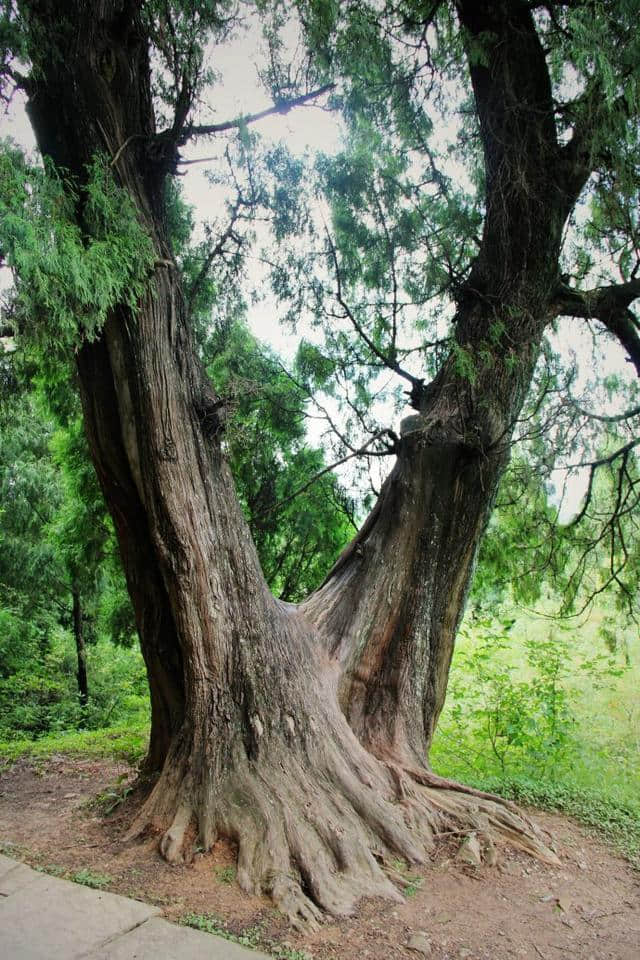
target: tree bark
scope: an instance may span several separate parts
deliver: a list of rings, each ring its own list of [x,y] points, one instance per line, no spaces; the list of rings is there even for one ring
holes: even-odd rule
[[[419,414],[405,423],[397,463],[362,531],[319,591],[298,608],[275,600],[267,588],[211,419],[216,403],[195,356],[178,274],[165,234],[162,191],[172,157],[171,140],[155,135],[145,34],[134,4],[109,0],[93,5],[44,1],[25,5],[62,57],[35,46],[29,110],[41,151],[83,185],[92,155],[106,149],[156,247],[157,265],[137,311],[123,305],[113,310],[98,340],[84,343],[76,357],[88,442],[116,528],[150,683],[153,722],[148,766],[160,776],[131,829],[131,836],[160,826],[162,854],[171,861],[188,857],[196,839],[207,849],[221,833],[239,843],[238,880],[245,890],[267,890],[295,923],[315,921],[318,906],[333,913],[349,912],[360,895],[397,895],[381,864],[390,853],[419,863],[436,835],[452,820],[479,829],[489,850],[496,835],[555,861],[527,821],[497,799],[442,780],[428,770],[426,752],[443,702],[450,660],[477,549],[508,454],[509,438],[532,375],[557,266],[561,222],[554,205],[539,207],[545,180],[539,168],[553,153],[547,114],[540,120],[544,83],[514,91],[520,113],[503,109],[496,83],[508,88],[526,53],[535,72],[541,65],[530,15],[521,4],[458,4],[470,30],[496,32],[489,76],[472,74],[484,127],[490,186],[482,251],[459,303],[455,351],[419,401]],[[522,190],[511,187],[506,142],[522,141],[523,124],[534,158],[527,156]],[[503,23],[491,19],[499,6],[518,41],[505,62]]]
[[[83,629],[81,595],[78,588],[75,584],[72,590],[72,609],[73,629],[76,648],[77,662],[77,679],[79,703],[82,708],[86,707],[88,702],[88,688],[86,654],[86,648]]]

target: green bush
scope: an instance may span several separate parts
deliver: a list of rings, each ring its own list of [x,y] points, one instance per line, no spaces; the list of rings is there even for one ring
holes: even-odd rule
[[[563,625],[526,617],[492,620],[468,617],[463,626],[452,666],[449,693],[431,751],[431,762],[441,774],[531,805],[565,812],[604,832],[632,859],[640,863],[640,801],[637,790],[640,774],[640,740],[637,735],[637,667],[625,647],[622,662],[608,649],[599,654],[599,617],[578,632]]]
[[[36,738],[58,731],[73,729],[95,730],[128,723],[139,726],[147,723],[149,715],[148,690],[145,669],[139,650],[116,647],[104,637],[87,646],[87,664],[89,680],[89,700],[86,706],[80,705],[76,681],[77,661],[73,639],[68,631],[58,628],[48,635],[49,648],[46,653],[35,657],[7,676],[0,676],[0,740]]]

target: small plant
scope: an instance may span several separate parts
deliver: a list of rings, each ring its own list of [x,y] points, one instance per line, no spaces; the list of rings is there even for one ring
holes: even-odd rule
[[[310,954],[306,951],[283,946],[273,943],[272,942],[269,946],[270,951],[277,960],[310,960]]]
[[[227,924],[214,914],[198,914],[188,913],[183,916],[180,921],[183,925],[218,936],[232,942],[255,949],[259,946],[261,939],[261,930],[257,927],[248,928],[237,934],[227,928]]]
[[[129,777],[129,773],[125,773],[116,779],[114,784],[101,793],[96,796],[92,803],[96,806],[107,816],[116,810],[127,798],[132,793],[134,786],[132,782],[126,783]]]
[[[263,940],[262,929],[258,926],[251,927],[236,933],[230,931],[225,922],[213,914],[199,914],[187,913],[178,921],[183,925],[208,933],[249,948],[266,950],[277,960],[312,960],[308,952],[280,944],[275,941]]]
[[[236,876],[236,869],[232,866],[228,866],[224,867],[218,867],[215,871],[216,877],[220,883],[229,885],[235,882]]]
[[[103,889],[112,883],[112,877],[104,874],[96,873],[88,869],[83,869],[71,875],[70,878],[75,883],[96,889]]]
[[[48,864],[44,865],[39,865],[34,867],[35,871],[41,872],[54,877],[64,877],[66,873],[65,868],[54,864]]]
[[[405,897],[410,898],[416,895],[417,893],[423,885],[424,879],[418,876],[413,877],[406,877],[407,883],[403,890]]]
[[[403,859],[397,858],[389,860],[389,865],[395,875],[393,878],[396,883],[402,883],[403,894],[408,898],[415,896],[418,891],[422,886],[424,881],[420,876],[410,875],[408,865]]]

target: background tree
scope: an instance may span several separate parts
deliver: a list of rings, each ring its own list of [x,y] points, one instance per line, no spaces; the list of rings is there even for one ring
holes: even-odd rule
[[[464,239],[446,291],[456,300],[448,344],[433,366],[412,374],[396,356],[394,309],[378,316],[373,337],[348,296],[352,285],[339,242],[326,237],[339,314],[365,343],[367,356],[406,380],[417,415],[404,420],[393,468],[369,517],[321,587],[298,607],[281,604],[268,590],[223,457],[221,434],[223,403],[204,375],[167,226],[167,182],[188,139],[222,132],[233,123],[199,123],[194,110],[211,78],[205,57],[229,31],[233,17],[222,3],[137,4],[108,0],[89,12],[84,3],[26,2],[5,5],[5,75],[27,93],[29,114],[49,173],[40,190],[15,156],[3,165],[3,251],[18,273],[13,320],[16,330],[75,351],[89,448],[116,528],[150,682],[152,725],[148,766],[161,774],[131,829],[134,836],[152,823],[163,825],[161,851],[171,861],[188,855],[195,826],[205,849],[222,833],[239,843],[238,880],[245,889],[267,889],[294,922],[313,921],[318,905],[333,913],[347,912],[360,894],[396,894],[379,863],[390,852],[419,862],[445,820],[480,826],[488,846],[501,835],[553,860],[527,823],[495,799],[433,776],[425,756],[444,697],[453,644],[477,553],[549,324],[562,314],[600,320],[640,368],[638,333],[629,306],[640,290],[634,277],[584,290],[585,271],[565,279],[561,258],[566,227],[587,184],[628,174],[635,156],[638,51],[633,9],[627,4],[493,2],[394,6],[298,4],[317,62],[305,75],[323,88],[331,70],[347,74],[347,112],[375,124],[384,116],[431,172],[421,190],[429,195],[432,173],[426,98],[468,70],[470,170],[482,232]],[[273,110],[286,109],[310,93],[288,90]],[[579,94],[566,96],[566,79],[577,72]]]

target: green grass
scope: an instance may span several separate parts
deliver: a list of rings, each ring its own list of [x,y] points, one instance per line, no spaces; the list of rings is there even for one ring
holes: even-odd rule
[[[74,882],[91,888],[100,890],[104,889],[112,883],[112,878],[108,875],[97,873],[87,869],[83,869],[70,875],[69,879]]]
[[[214,914],[201,914],[187,913],[181,917],[180,923],[203,932],[211,934],[254,950],[266,951],[277,960],[311,960],[310,955],[305,951],[292,948],[264,938],[261,926],[254,926],[235,933],[229,929],[226,923]]]
[[[68,731],[49,734],[37,740],[20,740],[0,741],[0,767],[10,765],[23,758],[45,760],[54,755],[78,755],[86,757],[101,757],[127,761],[133,765],[137,764],[143,757],[148,743],[148,725],[140,726],[125,726],[89,731]]]

